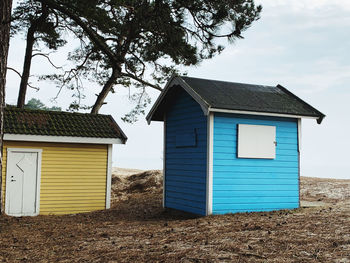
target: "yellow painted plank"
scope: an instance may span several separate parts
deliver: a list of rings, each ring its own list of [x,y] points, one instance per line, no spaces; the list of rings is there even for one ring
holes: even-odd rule
[[[42,170],[46,170],[49,172],[54,172],[58,173],[61,171],[65,172],[63,171],[75,170],[84,172],[95,171],[99,171],[104,173],[107,166],[108,165],[104,166],[100,164],[96,164],[96,166],[92,164],[88,164],[82,165],[84,164],[78,164],[78,165],[73,162],[70,162],[69,165],[56,164],[52,164],[48,165],[48,164],[41,166]],[[61,170],[56,170],[59,169]]]
[[[43,215],[62,215],[71,214],[82,213],[96,211],[102,210],[105,208],[91,208],[87,209],[80,209],[82,210],[74,209],[70,211],[68,210],[64,210],[56,209],[52,211],[54,212],[48,212],[50,211],[44,210],[40,211],[40,214]]]
[[[73,201],[75,202],[81,200],[94,200],[97,198],[95,197],[100,197],[104,198],[104,196],[102,195],[99,196],[97,195],[83,196],[85,197],[79,196],[68,195],[66,196],[53,196],[49,195],[51,196],[45,196],[47,197],[40,199],[41,203],[49,202],[54,201],[60,201],[58,200],[67,201]]]
[[[106,156],[101,156],[101,154],[97,154],[97,158],[95,153],[93,156],[83,156],[75,157],[71,155],[68,156],[70,157],[49,157],[49,158],[46,156],[44,157],[45,161],[51,163],[49,164],[54,163],[58,161],[73,163],[79,164],[80,163],[86,163],[86,158],[88,158],[92,160],[97,163],[102,162],[108,157]]]
[[[71,175],[72,173],[72,171],[55,171],[42,169],[42,174],[44,174],[48,176],[53,175]],[[83,178],[86,175],[93,175],[97,173],[94,171],[86,171],[88,172],[78,173],[77,172],[75,173]]]
[[[70,201],[64,200],[51,200],[49,201],[40,203],[40,206],[41,210],[48,210],[51,208],[55,209],[56,208],[61,207],[59,208],[64,208],[68,210],[72,210],[73,207],[78,207],[83,208],[85,209],[87,207],[97,207],[102,209],[105,207],[105,203],[101,202],[93,202],[93,200],[86,200],[83,202],[79,202],[79,205],[77,205],[77,202]]]
[[[75,178],[70,177],[68,174],[56,174],[54,173],[50,175],[50,178],[44,178],[49,181],[50,180],[54,180],[58,179],[69,180],[67,179],[78,180]],[[84,174],[84,179],[89,180],[91,177],[91,179],[97,177],[104,177],[104,175],[101,175],[103,174],[97,176],[92,173],[88,173],[90,174]]]
[[[40,210],[43,211],[48,211],[46,212],[53,211],[53,212],[56,210],[67,211],[71,211],[71,212],[84,210],[85,211],[91,209],[91,210],[93,209],[97,210],[100,209],[104,209],[104,206],[100,205],[96,205],[84,206],[85,205],[73,206],[68,207],[65,205],[55,205],[51,204],[49,207],[42,206]]]
[[[46,179],[41,181],[44,185],[49,184],[55,184],[60,185],[69,184],[93,184],[104,183],[106,182],[101,180],[97,177],[93,177],[89,178],[84,178],[84,182],[82,183],[80,178],[60,178],[52,179],[54,178]]]
[[[46,196],[46,195],[55,194],[61,194],[63,195],[73,193],[80,193],[83,195],[87,194],[91,192],[92,193],[105,193],[105,189],[92,189],[94,190],[88,189],[53,189],[56,191],[52,191],[54,190],[49,188],[47,189],[42,189],[41,191],[41,195]]]
[[[49,207],[45,206],[41,206],[40,212],[42,211],[53,212],[53,213],[58,210],[59,211],[63,211],[78,212],[82,210],[85,211],[93,210],[97,210],[104,209],[104,205],[81,205],[77,206],[69,205],[69,207],[66,206],[68,205],[58,205],[50,204],[50,206]]]

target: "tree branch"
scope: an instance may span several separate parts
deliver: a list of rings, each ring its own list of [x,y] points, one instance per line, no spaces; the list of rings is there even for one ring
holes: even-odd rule
[[[22,76],[18,71],[11,67],[6,67],[7,70],[10,70],[14,72],[21,78],[22,78]],[[27,86],[35,90],[39,91],[40,89],[41,88],[33,86],[29,83],[27,83]]]
[[[129,73],[122,72],[121,75],[123,77],[128,77],[137,81],[141,83],[142,84],[146,85],[160,91],[164,90],[163,89],[157,85],[153,84],[141,79],[136,76]]]
[[[83,29],[85,33],[89,36],[90,40],[96,44],[108,57],[111,61],[116,63],[118,60],[108,46],[98,34],[93,30],[77,15],[72,12],[67,8],[51,0],[36,0],[38,1],[46,4],[50,7],[59,11],[68,16]]]
[[[32,57],[37,56],[42,56],[46,58],[52,66],[56,69],[62,69],[64,68],[60,66],[56,66],[51,60],[48,55],[50,54],[38,53],[36,53],[32,55]]]

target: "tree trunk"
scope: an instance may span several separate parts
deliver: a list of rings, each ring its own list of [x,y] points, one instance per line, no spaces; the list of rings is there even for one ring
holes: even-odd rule
[[[46,5],[42,4],[42,10],[41,14],[39,18],[35,19],[29,28],[27,34],[26,45],[26,49],[23,67],[18,98],[17,103],[17,107],[20,108],[24,108],[26,95],[30,73],[31,64],[32,58],[33,48],[35,41],[35,34],[37,30],[45,21],[48,15],[48,9]]]
[[[100,92],[94,105],[91,111],[92,114],[97,114],[104,103],[104,101],[108,94],[110,92],[114,85],[116,81],[120,76],[120,71],[115,69],[113,69],[113,71],[110,77],[103,87],[102,91]]]
[[[9,44],[10,22],[11,18],[12,0],[0,0],[0,60],[0,211],[1,213],[2,201],[2,170],[3,158],[2,160],[3,146],[4,124],[4,118],[5,96],[6,72]]]

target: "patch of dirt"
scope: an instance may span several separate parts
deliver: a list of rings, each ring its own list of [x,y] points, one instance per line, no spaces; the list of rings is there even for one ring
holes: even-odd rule
[[[350,180],[338,179],[321,178],[305,177],[301,177],[301,189],[300,193],[301,195],[301,200],[310,201],[317,201],[322,202],[329,203],[333,204],[350,200]]]
[[[317,201],[320,197],[328,206],[262,213],[249,213],[231,214],[216,216],[200,217],[173,210],[163,210],[161,205],[162,197],[161,171],[139,171],[122,174],[118,171],[113,174],[113,207],[109,210],[65,216],[45,216],[17,218],[0,215],[0,262],[350,262],[350,219],[349,180],[339,180],[311,178],[301,178],[302,198],[309,201]]]
[[[163,182],[162,173],[160,170],[151,170],[147,171],[137,170],[137,173],[125,172],[116,170],[115,172],[112,172],[112,180],[111,203],[112,207],[118,202],[122,200],[128,200],[133,194],[138,193],[142,193],[146,192],[156,194],[162,193]]]

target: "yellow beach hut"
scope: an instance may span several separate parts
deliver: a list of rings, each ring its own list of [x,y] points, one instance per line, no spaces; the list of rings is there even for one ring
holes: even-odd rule
[[[112,152],[112,144],[125,144],[127,138],[118,125],[110,115],[102,115],[36,110],[25,110],[12,107],[5,107],[4,126],[3,164],[1,182],[2,191],[1,198],[2,211],[11,216],[28,216],[56,214],[67,214],[106,209],[110,208],[111,184]]]

